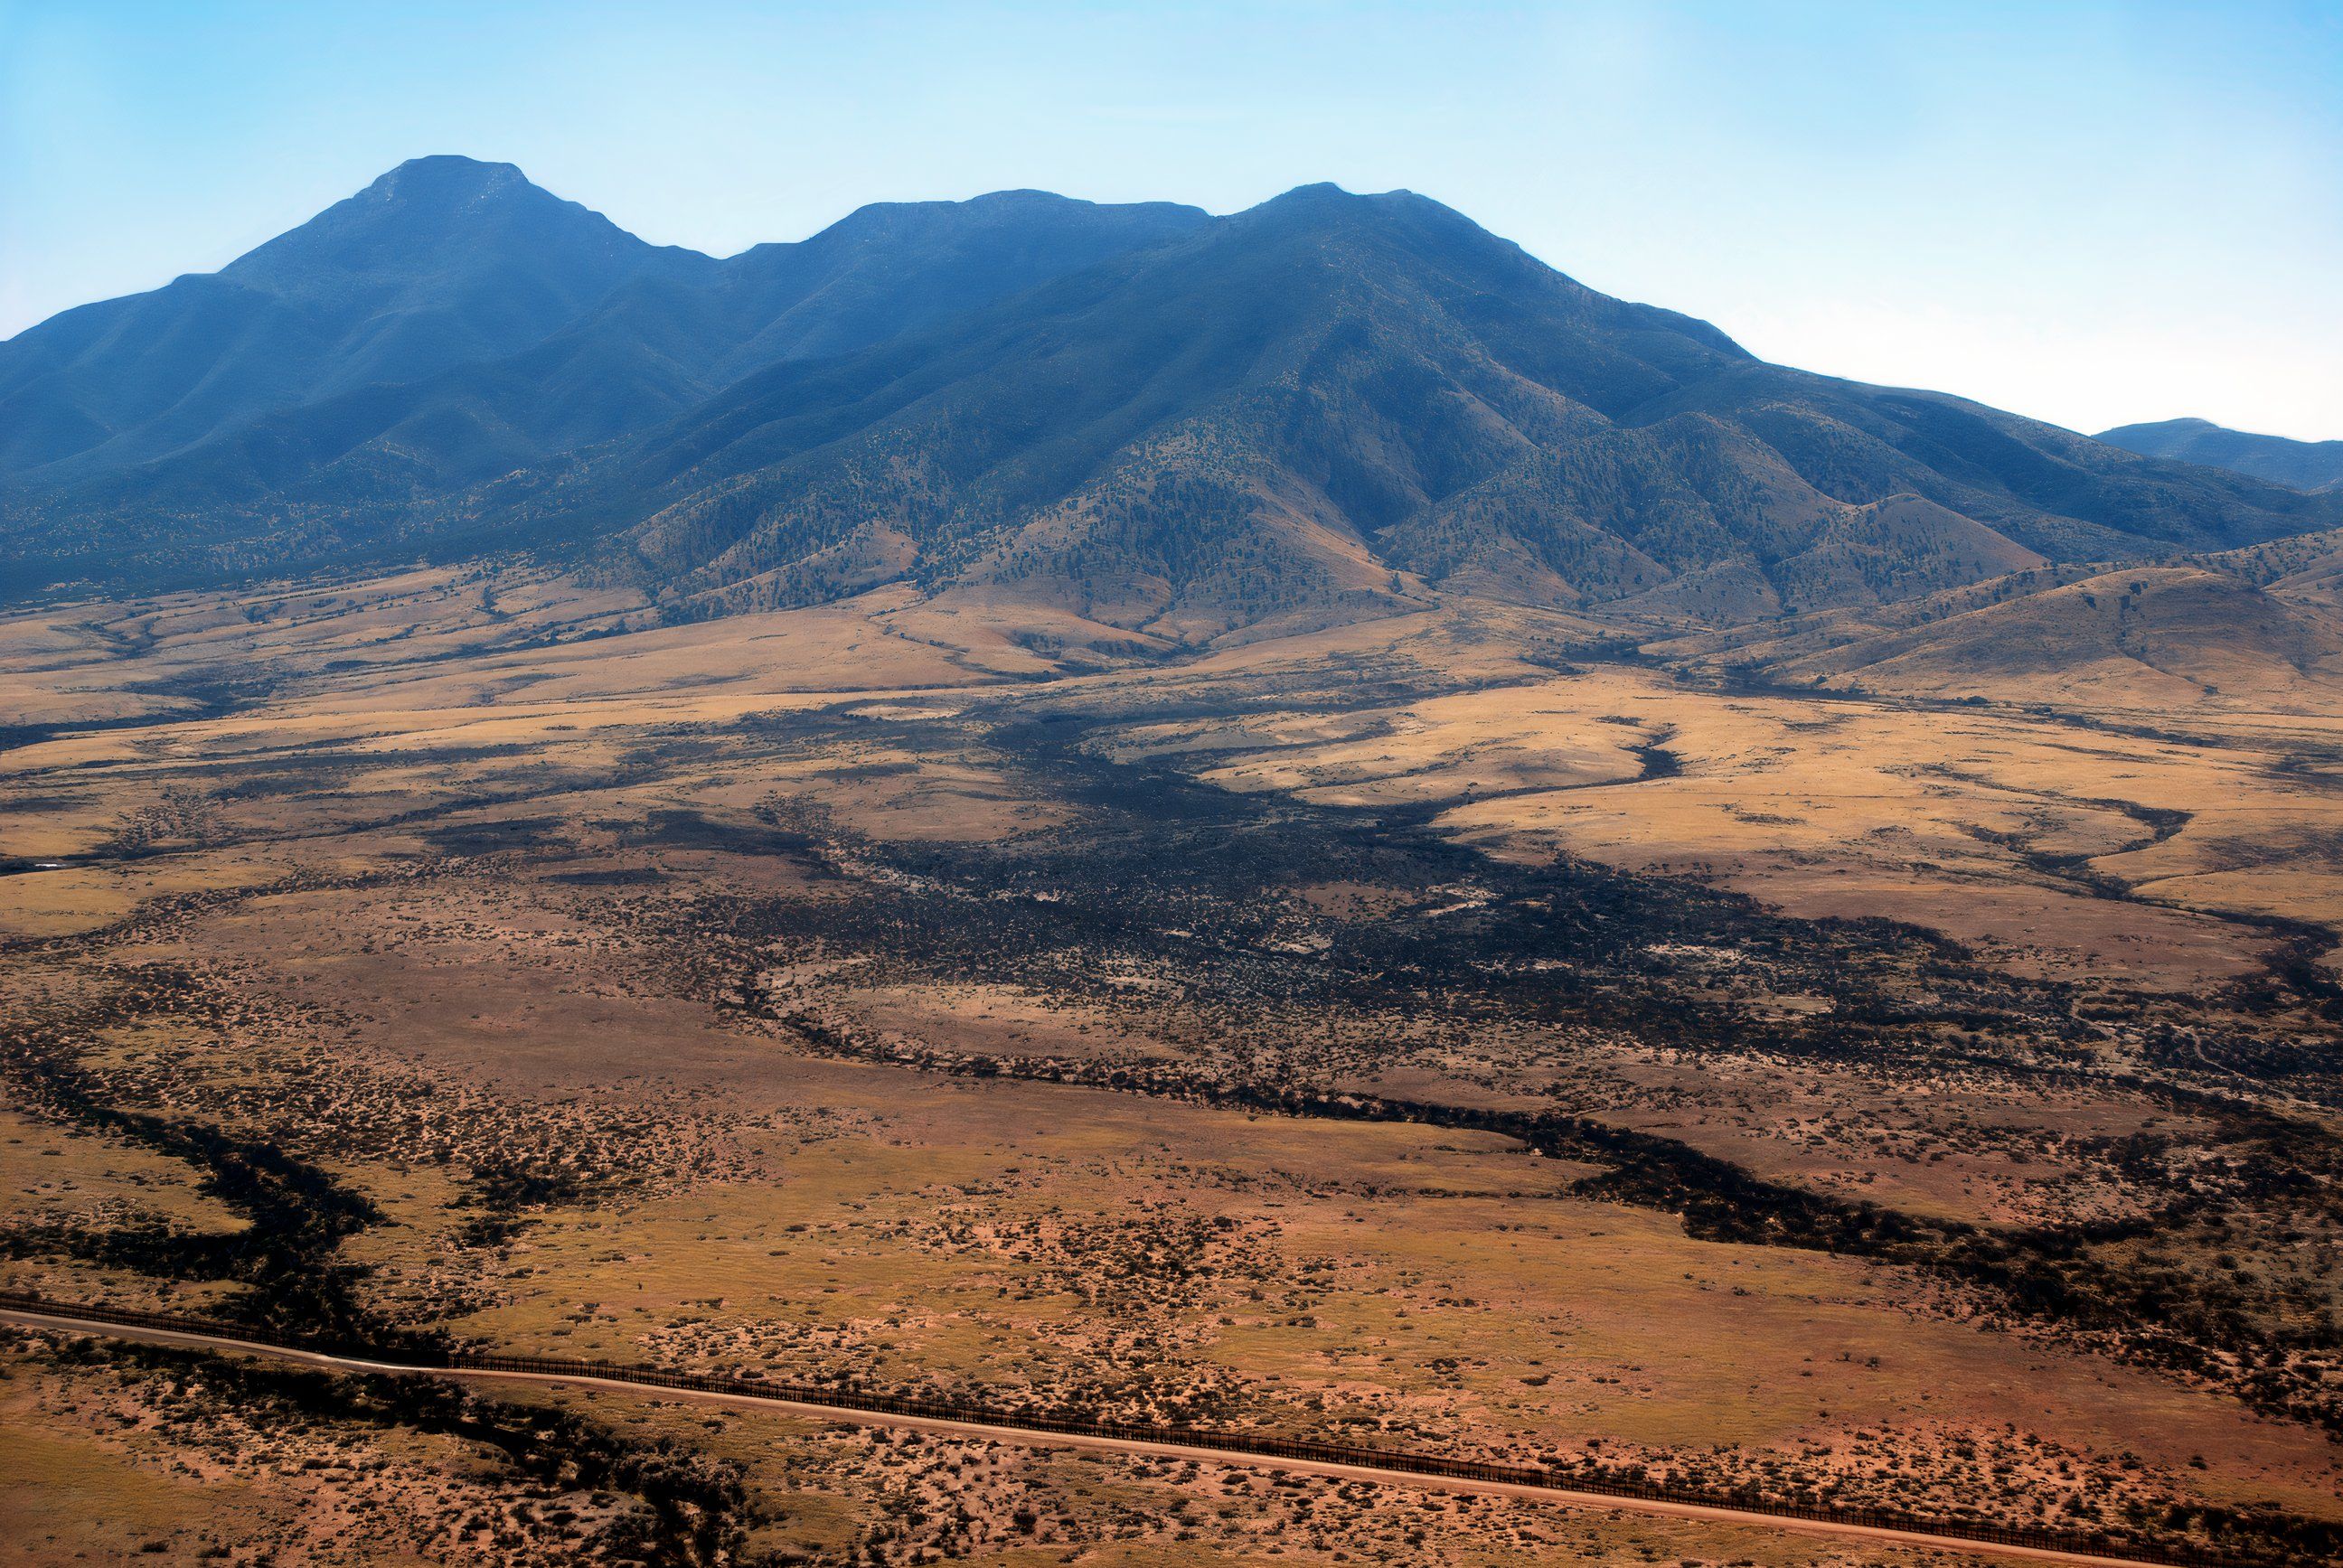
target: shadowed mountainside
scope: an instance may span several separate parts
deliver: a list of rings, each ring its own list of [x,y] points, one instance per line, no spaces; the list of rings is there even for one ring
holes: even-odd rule
[[[1373,615],[1452,595],[1602,612],[1648,627],[1713,626],[1908,599],[2051,564],[2228,549],[2343,523],[2343,500],[2147,457],[1947,396],[1845,383],[1757,361],[1707,323],[1594,293],[1426,197],[1310,186],[1224,219],[1167,205],[1102,208],[1032,192],[862,211],[802,245],[758,247],[729,261],[650,248],[500,166],[437,158],[410,166],[218,276],[60,317],[0,347],[0,377],[19,435],[5,568],[18,592],[70,578],[155,583],[409,556],[560,547],[657,594],[671,618],[820,602],[883,583],[1085,617],[1159,648]],[[307,325],[303,337],[222,331],[236,311]]]
[[[434,156],[400,166],[353,197],[211,275],[183,276],[160,290],[70,310],[0,345],[0,458],[10,469],[56,482],[106,472],[176,451],[272,409],[344,394],[370,384],[421,379],[460,365],[514,352],[568,322],[630,277],[689,275],[710,264],[693,253],[651,247],[588,210],[530,186],[513,166]]]
[[[1356,197],[1322,186],[1303,190],[948,325],[844,360],[785,366],[742,381],[609,461],[590,488],[610,514],[653,511],[626,536],[641,575],[712,609],[808,602],[903,575],[928,587],[1035,598],[1131,628],[1188,641],[1277,618],[1341,616],[1418,599],[1426,588],[1715,625],[1842,604],[1898,599],[2053,560],[2111,559],[2250,543],[2330,522],[2335,504],[2231,476],[2145,460],[2052,427],[1939,395],[1865,387],[1763,364],[1704,323],[1589,291],[1437,204],[1406,193]]]
[[[0,476],[15,492],[19,554],[64,558],[30,578],[133,570],[158,538],[170,553],[139,576],[155,583],[193,566],[180,545],[210,544],[208,571],[332,558],[458,490],[656,424],[749,370],[786,358],[856,349],[1206,221],[1200,210],[1162,203],[1106,207],[1026,190],[952,202],[871,205],[802,243],[762,245],[727,260],[642,244],[598,216],[534,187],[512,166],[437,156],[407,163],[349,200],[210,276],[184,277],[160,291],[70,311],[0,345]],[[363,527],[257,537],[287,515],[365,513]]]

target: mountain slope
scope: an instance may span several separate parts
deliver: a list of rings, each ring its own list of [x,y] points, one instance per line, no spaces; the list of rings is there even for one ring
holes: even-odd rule
[[[2126,426],[2101,432],[2095,439],[2143,455],[2220,467],[2306,491],[2343,485],[2343,440],[2308,442],[2230,429],[2199,418],[2178,419]]]
[[[574,319],[623,282],[639,277],[682,278],[712,266],[706,256],[648,246],[596,214],[532,186],[512,166],[434,156],[404,164],[354,196],[208,276],[184,276],[161,290],[68,311],[0,345],[0,466],[53,483],[107,471],[176,451],[268,411],[385,381],[411,380],[517,351]]]
[[[310,380],[336,390],[229,425],[166,457],[55,488],[35,469],[5,534],[15,582],[287,569],[431,548],[446,555],[560,544],[654,592],[677,617],[819,601],[881,582],[1087,618],[1161,647],[1364,616],[1458,594],[1600,612],[1645,628],[1719,626],[1906,600],[2049,564],[2215,551],[2343,524],[2343,500],[2133,454],[1942,394],[1860,386],[1759,362],[1707,323],[1594,293],[1426,197],[1310,186],[1224,219],[1165,206],[1105,209],[1024,191],[965,203],[868,208],[801,246],[760,247],[728,261],[657,252],[615,285],[518,348],[360,386],[320,361]],[[377,272],[363,233],[324,219],[230,268],[282,307]],[[368,321],[344,351],[372,372],[458,335]],[[430,289],[402,284],[392,320],[429,317]],[[466,256],[464,217],[452,210],[437,248]]]
[[[2050,427],[1939,395],[1863,387],[1762,364],[1704,323],[1594,294],[1426,198],[1311,187],[913,338],[847,358],[751,376],[639,443],[589,487],[608,517],[652,510],[625,538],[637,572],[701,611],[809,601],[901,575],[939,589],[1021,597],[1179,640],[1412,603],[1434,588],[1667,620],[1719,623],[1932,591],[2040,563],[2229,547],[2335,521],[2336,505],[2243,478],[2142,459]]]
[[[1162,203],[1107,207],[1031,192],[1008,192],[957,202],[867,206],[803,243],[762,246],[727,260],[652,271],[629,279],[578,318],[516,354],[464,364],[426,378],[375,384],[249,420],[158,463],[80,487],[74,500],[93,509],[131,504],[230,508],[274,498],[348,507],[402,503],[528,467],[555,454],[647,428],[749,371],[777,361],[860,348],[1203,222],[1202,211]]]
[[[445,158],[417,161],[215,276],[58,317],[0,347],[0,474],[15,468],[0,572],[21,590],[62,578],[136,576],[148,580],[327,560],[400,538],[468,487],[532,470],[575,449],[644,429],[770,361],[860,348],[1208,222],[1201,210],[1165,203],[1101,206],[1031,191],[862,208],[805,242],[760,246],[727,260],[643,246],[596,216],[531,186],[509,167]]]

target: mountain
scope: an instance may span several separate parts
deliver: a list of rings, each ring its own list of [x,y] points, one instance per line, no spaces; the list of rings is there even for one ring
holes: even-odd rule
[[[621,535],[624,562],[691,613],[810,601],[903,575],[933,589],[1041,601],[1172,642],[1396,608],[1443,590],[1674,621],[1719,623],[1923,593],[2051,560],[2125,558],[2237,545],[2335,523],[2343,507],[2236,476],[2143,459],[2058,429],[1942,395],[1860,386],[1761,363],[1708,324],[1590,291],[1425,197],[1310,187],[919,335],[837,360],[779,367],[746,378],[633,445],[579,492],[603,518],[647,517]]]
[[[343,504],[391,500],[491,478],[560,452],[646,428],[749,371],[777,362],[860,348],[1204,221],[1200,210],[1161,204],[1106,207],[1033,192],[1009,192],[957,202],[867,206],[804,243],[764,246],[707,266],[659,269],[631,277],[579,317],[515,355],[462,364],[432,377],[373,385],[251,420],[111,486],[91,487],[91,498],[122,495],[169,503],[239,503],[291,492]]]
[[[379,326],[345,332],[362,372],[315,357],[289,402],[215,424],[164,457],[90,474],[96,457],[18,467],[5,541],[18,589],[73,576],[165,583],[189,574],[280,570],[409,553],[561,548],[650,590],[678,618],[814,602],[900,578],[931,593],[1079,614],[1160,648],[1367,616],[1460,595],[1597,611],[1647,628],[1713,626],[1906,600],[2047,565],[2217,551],[2343,524],[2343,502],[2199,467],[2155,460],[1942,394],[1862,386],[1762,363],[1707,323],[1592,291],[1427,197],[1309,186],[1226,218],[1165,205],[1100,208],[1032,192],[863,211],[798,246],[761,246],[728,261],[617,246],[621,275],[590,302],[578,283],[532,318],[528,343],[488,346],[424,278],[445,275],[448,300],[506,269],[427,259],[508,254],[498,203],[581,212],[468,166],[495,199],[437,206],[394,297],[442,348],[386,368]],[[352,298],[351,279],[392,272],[340,207],[232,267],[274,302]],[[85,371],[135,381],[148,369],[126,340]],[[544,243],[580,250],[574,224]],[[475,206],[488,236],[466,242]]]
[[[7,509],[22,531],[46,533],[64,572],[103,571],[108,554],[136,555],[141,528],[192,545],[220,535],[227,559],[241,558],[252,512],[399,510],[657,423],[748,371],[787,358],[856,349],[1206,222],[1201,210],[1166,203],[1102,206],[1024,190],[965,201],[871,205],[802,243],[762,245],[727,260],[644,245],[594,214],[538,189],[510,166],[439,156],[405,164],[356,196],[209,276],[183,278],[161,291],[68,312],[0,345],[0,477],[35,497]]]
[[[686,276],[709,266],[708,257],[648,246],[592,212],[538,189],[510,166],[432,156],[406,163],[306,225],[252,251],[215,275],[184,276],[158,291],[70,310],[0,344],[0,467],[54,482],[109,471],[178,450],[266,412],[381,382],[412,380],[516,351],[568,323],[629,278]]]
[[[2220,467],[2300,489],[2315,490],[2343,486],[2343,440],[2309,442],[2235,430],[2197,417],[2129,425],[2103,431],[2095,439],[2147,456]]]

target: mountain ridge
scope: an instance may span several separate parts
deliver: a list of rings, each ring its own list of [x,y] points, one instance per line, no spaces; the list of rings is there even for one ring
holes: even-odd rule
[[[646,588],[676,618],[810,603],[890,581],[1071,611],[1141,637],[1206,642],[1259,623],[1342,619],[1459,595],[1604,613],[1654,626],[1722,625],[1907,598],[2041,565],[2227,549],[2343,524],[2343,501],[2132,453],[1945,394],[1849,383],[1760,361],[1708,322],[1595,292],[1427,196],[1307,186],[1221,218],[1171,203],[1101,206],[1033,191],[866,206],[806,240],[717,258],[650,247],[504,166],[432,158],[406,165],[203,286],[327,305],[340,351],[300,361],[320,395],[251,412],[165,456],[89,476],[15,462],[5,570],[20,592],[69,578],[289,569],[406,551],[561,548]],[[515,255],[550,246],[518,348],[461,324],[461,306],[509,286]],[[14,343],[0,346],[0,412],[42,403]],[[429,373],[344,385],[369,367],[417,359]],[[232,331],[214,357],[232,367],[243,347]],[[197,309],[189,337],[222,337]]]
[[[668,402],[704,393],[767,359],[851,348],[914,321],[970,306],[1122,243],[1139,243],[1204,214],[1166,203],[1108,208],[1040,193],[993,193],[963,202],[871,204],[803,241],[759,246],[729,258],[645,244],[597,213],[532,186],[516,166],[442,156],[408,161],[314,218],[208,275],[188,275],[158,290],[65,311],[0,345],[0,415],[19,435],[0,439],[0,467],[50,487],[97,482],[144,464],[199,453],[192,466],[157,475],[158,483],[226,484],[236,499],[235,443],[246,437],[298,449],[356,446],[345,426],[385,410],[367,439],[385,436],[422,397],[385,397],[383,386],[426,386],[478,373],[568,341],[603,374],[674,389]],[[916,243],[951,247],[937,298],[897,298],[883,270],[897,264],[896,292],[910,288],[899,257],[884,254],[890,229],[898,250]],[[786,315],[810,293],[870,273],[855,300],[835,301],[809,332],[791,337]],[[556,439],[595,440],[646,421],[631,408],[607,427],[559,427]],[[985,248],[985,224],[1005,207],[1025,213],[1023,229]],[[205,361],[174,376],[171,346],[191,336]],[[477,479],[478,454],[452,461],[458,483]],[[1036,236],[1062,248],[1061,259],[1031,254]],[[103,397],[107,381],[133,384],[129,397]]]
[[[707,258],[647,245],[591,211],[538,190],[510,166],[434,157],[409,161],[297,229],[263,244],[214,274],[185,276],[157,290],[70,310],[0,344],[0,461],[19,474],[68,480],[164,457],[256,412],[337,394],[375,382],[427,377],[462,363],[515,350],[564,323],[630,275],[692,267]]]
[[[1928,587],[2037,558],[2077,560],[2228,547],[2326,523],[2327,505],[2238,478],[2151,463],[2047,426],[1939,394],[1863,387],[1762,363],[1705,323],[1596,294],[1422,196],[1351,196],[1322,186],[1302,191],[859,358],[767,370],[637,443],[638,494],[657,511],[628,533],[647,579],[720,608],[771,608],[904,572],[933,588],[964,568],[983,582],[1157,583],[1141,624],[1191,618],[1181,575],[1282,574],[1336,598],[1386,600],[1371,578],[1413,578],[1530,602],[1693,618],[1749,618],[1879,592],[1877,567],[1815,574],[1824,536],[1898,497],[1909,584]],[[1100,522],[1112,528],[1173,529],[1179,538],[1101,546]],[[1043,597],[1095,611],[1097,595],[1083,588]],[[1312,589],[1252,597],[1282,614]],[[1149,498],[1168,483],[1184,517]],[[1230,608],[1221,603],[1192,617],[1200,631]]]
[[[2217,467],[2298,488],[2312,491],[2343,486],[2343,439],[2311,442],[2232,429],[2201,418],[2184,418],[2122,426],[2100,432],[2093,438],[2144,455]]]

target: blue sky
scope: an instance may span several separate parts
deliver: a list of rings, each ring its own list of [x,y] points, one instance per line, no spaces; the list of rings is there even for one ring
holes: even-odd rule
[[[649,239],[720,252],[807,235],[861,203],[1032,186],[1099,199],[1177,198],[1226,212],[1314,179],[1433,195],[1595,287],[1706,317],[1767,357],[1865,379],[1940,387],[2082,428],[2185,414],[2304,437],[2343,437],[2343,4],[1659,5],[849,5],[154,3],[0,0],[0,334],[72,305],[210,269],[420,153],[500,158]]]

